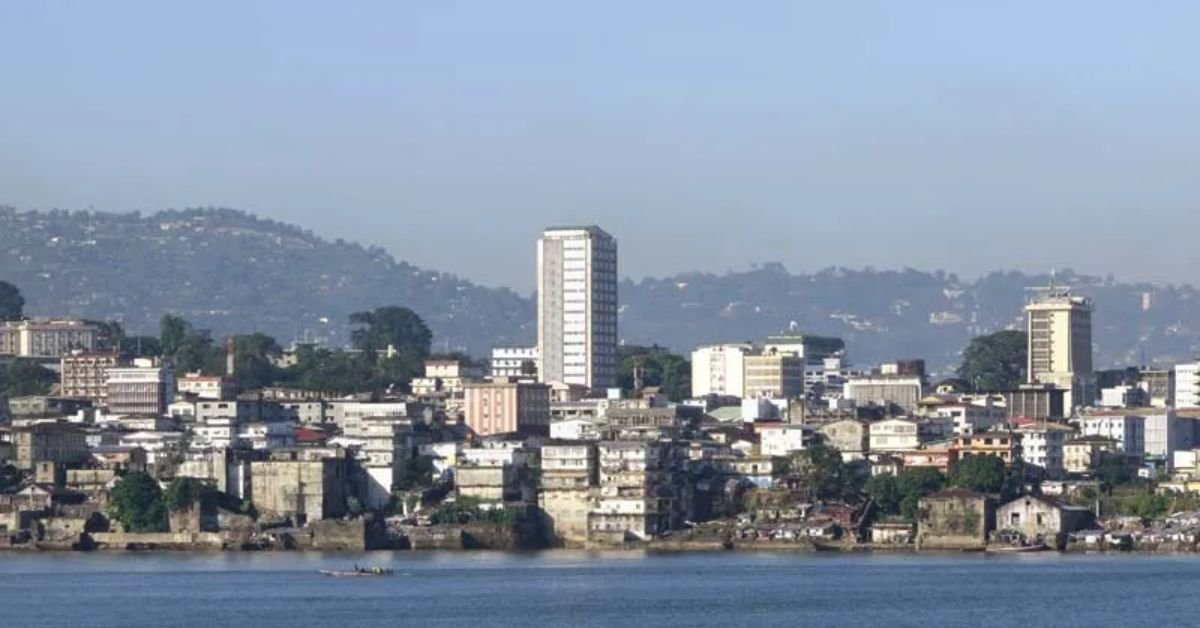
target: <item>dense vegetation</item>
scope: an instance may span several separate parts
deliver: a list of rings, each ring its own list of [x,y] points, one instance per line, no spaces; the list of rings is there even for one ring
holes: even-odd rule
[[[1013,389],[1025,381],[1027,362],[1027,334],[1020,331],[1006,330],[972,339],[965,349],[962,362],[957,371],[959,377],[974,390],[983,391],[997,391]]]

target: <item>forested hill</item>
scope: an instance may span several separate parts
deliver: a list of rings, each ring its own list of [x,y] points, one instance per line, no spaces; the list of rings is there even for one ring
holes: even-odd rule
[[[23,212],[0,208],[0,277],[22,288],[29,315],[67,315],[121,320],[129,331],[153,331],[164,312],[177,313],[218,334],[258,330],[273,334],[284,344],[308,331],[339,345],[346,341],[345,324],[350,312],[386,305],[406,305],[424,317],[435,333],[435,349],[463,349],[481,356],[495,343],[533,342],[533,300],[506,289],[483,288],[455,276],[414,267],[377,248],[324,239],[296,227],[226,209],[170,211],[150,215],[77,212]],[[934,367],[952,364],[971,336],[1019,324],[1027,287],[1047,284],[1051,278],[1001,271],[970,282],[944,272],[827,269],[813,274],[792,274],[779,264],[767,264],[753,270],[720,275],[693,273],[663,279],[625,280],[621,287],[621,338],[628,343],[658,343],[683,352],[700,343],[751,339],[790,328],[843,336],[856,364],[907,357],[926,357]],[[1190,287],[1136,284],[1060,271],[1057,280],[1096,300],[1095,333],[1098,366],[1180,361],[1196,355],[1200,325],[1200,293]]]

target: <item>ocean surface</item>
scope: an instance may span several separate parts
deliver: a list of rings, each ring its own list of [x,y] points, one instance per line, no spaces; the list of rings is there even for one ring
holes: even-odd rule
[[[661,554],[548,552],[531,554],[476,553],[260,554],[0,553],[0,625],[6,628],[170,626],[180,628],[230,626],[263,628],[412,626],[465,628],[562,626],[581,627],[870,627],[874,628],[956,626],[1045,627],[1158,626],[1200,625],[1200,557],[1113,555],[952,556],[718,553]],[[338,579],[321,576],[317,570],[355,565],[386,565],[397,571],[392,577]]]

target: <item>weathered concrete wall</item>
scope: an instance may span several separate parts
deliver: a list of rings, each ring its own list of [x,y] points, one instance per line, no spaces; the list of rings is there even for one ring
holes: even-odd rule
[[[108,532],[106,533],[95,533],[90,536],[97,546],[102,549],[127,549],[141,547],[155,549],[221,549],[223,545],[222,536],[218,533],[192,533],[186,532],[140,533]]]
[[[366,522],[362,518],[348,521],[336,520],[327,520],[312,522],[307,528],[309,535],[307,542],[307,549],[330,551],[363,551],[367,549],[366,536]],[[303,544],[303,540],[297,539]]]

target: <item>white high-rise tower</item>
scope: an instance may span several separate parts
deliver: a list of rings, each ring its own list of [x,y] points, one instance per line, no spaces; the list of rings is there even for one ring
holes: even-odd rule
[[[538,274],[537,288],[539,367],[539,381],[586,385],[594,389],[603,389],[617,386],[618,298],[617,242],[613,237],[597,226],[552,228],[545,230],[538,242],[537,262]]]
[[[1071,295],[1069,289],[1053,286],[1043,290],[1026,305],[1028,340],[1028,382],[1036,384],[1051,384],[1068,391],[1067,409],[1090,404],[1095,396],[1095,377],[1092,360],[1092,303],[1090,299]]]

